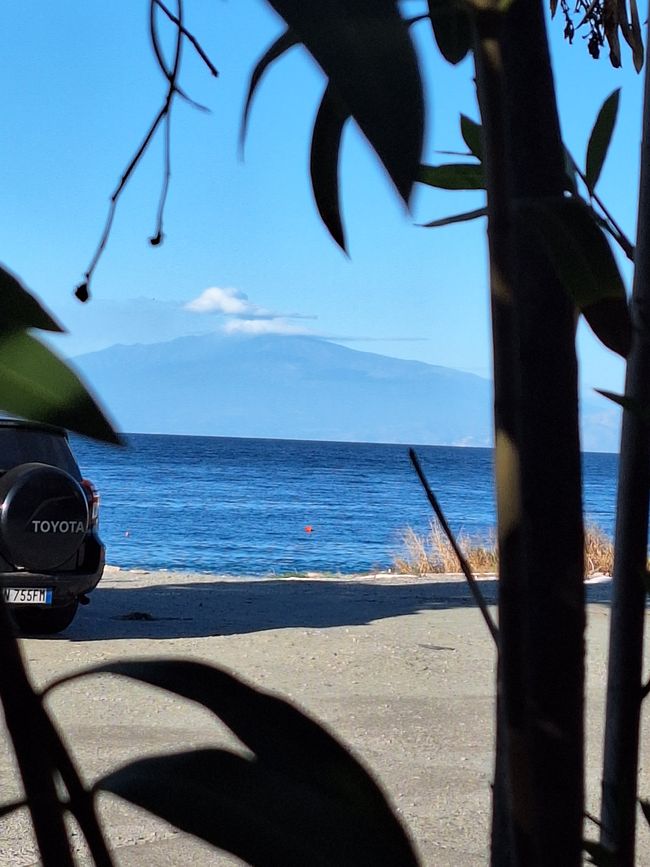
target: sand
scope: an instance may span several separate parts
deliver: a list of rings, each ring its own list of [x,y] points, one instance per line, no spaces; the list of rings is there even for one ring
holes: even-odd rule
[[[423,864],[444,867],[472,867],[487,864],[493,734],[494,650],[488,632],[462,580],[457,575],[420,578],[390,575],[253,580],[183,573],[108,570],[90,605],[82,609],[73,625],[60,638],[20,640],[33,681],[40,685],[78,668],[113,659],[168,656],[193,658],[222,666],[257,685],[283,694],[331,727],[378,777],[412,836]],[[107,676],[63,687],[53,694],[50,705],[87,781],[137,756],[206,745],[235,745],[232,736],[207,712],[167,694]],[[119,866],[158,867],[165,865],[227,865],[240,863],[117,799],[102,795],[101,812]],[[589,585],[588,670],[588,809],[597,813],[610,584],[598,582]],[[25,865],[39,863],[25,813],[0,820],[0,865]],[[0,802],[19,797],[20,786],[5,739],[0,755]],[[650,796],[650,752],[643,746],[640,791]],[[639,863],[650,863],[650,832],[641,828]],[[495,581],[482,580],[483,593],[494,604]],[[80,836],[75,835],[79,864],[88,864]]]

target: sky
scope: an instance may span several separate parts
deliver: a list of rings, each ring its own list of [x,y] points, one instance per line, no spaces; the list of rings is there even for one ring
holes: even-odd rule
[[[211,110],[205,114],[179,101],[174,106],[171,133],[172,173],[162,246],[151,247],[162,175],[162,136],[154,142],[119,202],[110,239],[93,279],[91,301],[84,306],[73,297],[101,235],[111,193],[165,97],[166,84],[149,49],[147,1],[37,3],[33,0],[4,0],[1,32],[3,157],[0,168],[0,261],[20,277],[70,331],[55,342],[63,355],[72,356],[118,343],[149,343],[207,331],[261,333],[308,333],[341,342],[353,348],[456,368],[489,377],[491,362],[485,229],[484,220],[433,230],[416,224],[481,206],[483,194],[417,189],[411,215],[405,212],[370,148],[354,125],[346,129],[341,160],[342,209],[349,243],[349,259],[331,241],[314,208],[308,176],[309,135],[325,79],[301,48],[295,48],[269,70],[254,102],[244,160],[239,159],[237,141],[248,79],[255,62],[281,30],[281,22],[263,0],[185,0],[186,22],[220,72],[215,79],[186,44],[180,83],[187,93]],[[623,88],[618,123],[598,191],[629,236],[634,236],[643,83],[624,44],[622,70],[613,70],[605,57],[593,62],[579,34],[571,48],[562,38],[563,22],[558,18],[549,27],[563,138],[580,165],[599,106],[616,87]],[[459,112],[478,119],[471,60],[453,68],[440,57],[427,24],[417,24],[416,37],[425,82],[428,114],[424,160],[431,163],[449,160],[435,151],[460,149]],[[579,353],[583,388],[622,389],[623,365],[580,326]],[[426,4],[412,1],[408,12],[422,11]],[[623,272],[629,286],[630,270],[623,262]]]

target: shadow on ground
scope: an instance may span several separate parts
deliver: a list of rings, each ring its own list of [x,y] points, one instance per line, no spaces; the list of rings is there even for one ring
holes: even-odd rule
[[[148,586],[100,587],[92,594],[91,604],[80,610],[73,624],[60,638],[75,641],[126,639],[169,639],[241,634],[284,628],[322,628],[361,625],[388,618],[414,614],[423,611],[475,606],[467,585],[456,581],[427,581],[405,584],[392,584],[336,580],[279,580],[223,581],[217,580],[192,583],[162,583]],[[589,587],[589,601],[607,602],[609,583]],[[489,604],[496,603],[496,581],[478,581],[482,593]]]
[[[91,604],[80,611],[74,623],[61,637],[71,640],[87,640],[150,638],[180,638],[240,634],[286,628],[321,628],[360,625],[387,618],[413,614],[420,611],[469,606],[474,604],[465,584],[456,582],[425,582],[413,584],[376,584],[357,582],[318,580],[279,580],[268,579],[236,582],[216,580],[212,582],[167,583],[143,587],[99,587],[92,595]],[[494,602],[495,583],[485,581],[483,589],[489,601]]]

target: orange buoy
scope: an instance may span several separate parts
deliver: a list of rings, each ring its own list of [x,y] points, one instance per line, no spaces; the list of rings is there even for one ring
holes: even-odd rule
[[[307,525],[304,529],[306,533],[310,533],[314,530],[313,529],[311,525]]]

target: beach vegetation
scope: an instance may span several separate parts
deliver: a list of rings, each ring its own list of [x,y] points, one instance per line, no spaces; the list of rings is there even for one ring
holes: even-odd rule
[[[417,533],[410,526],[403,532],[401,542],[402,551],[394,556],[393,567],[400,573],[424,576],[424,575],[454,573],[459,573],[458,558],[449,540],[436,521],[432,520],[427,533]],[[586,525],[585,530],[584,576],[588,578],[600,575],[611,575],[613,567],[614,548],[612,540],[597,525]],[[499,568],[498,548],[493,534],[481,537],[461,532],[456,538],[473,572],[480,575],[497,575]]]

